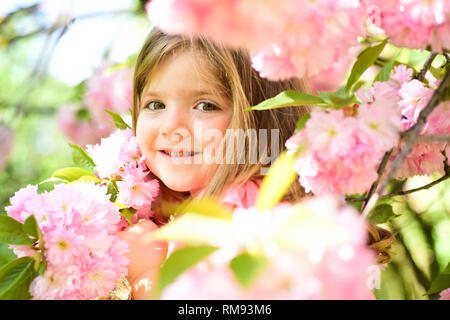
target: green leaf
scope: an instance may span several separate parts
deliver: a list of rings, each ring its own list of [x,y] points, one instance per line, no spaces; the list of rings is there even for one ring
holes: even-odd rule
[[[17,258],[13,251],[9,248],[8,244],[4,243],[0,243],[0,268],[2,267],[11,261],[16,259]]]
[[[288,154],[285,150],[271,166],[263,180],[257,196],[256,207],[260,210],[270,209],[280,201],[289,188],[292,183],[296,178],[297,174],[293,169],[296,158],[296,154]]]
[[[187,213],[178,217],[157,230],[154,234],[155,238],[162,240],[178,240],[186,243],[195,245],[200,244],[209,244],[213,245],[217,243],[223,243],[230,240],[229,239],[234,235],[231,221],[220,218],[212,217],[194,213]]]
[[[445,274],[450,275],[450,262],[445,269],[441,272],[441,274]]]
[[[230,267],[239,283],[246,289],[257,277],[263,270],[269,261],[269,259],[265,257],[259,256],[254,256],[245,252],[232,259],[230,263]]]
[[[43,261],[39,264],[38,271],[37,270],[38,275],[43,275],[46,269],[47,265],[47,264],[45,260]]]
[[[208,256],[212,253],[217,250],[217,247],[209,246],[189,246],[177,250],[173,252],[165,262],[162,267],[160,271],[160,289],[161,291],[171,283],[179,276],[184,272]]]
[[[324,92],[316,91],[319,95],[330,107],[335,108],[340,108],[350,106],[358,102],[355,95],[342,94],[341,92]]]
[[[107,184],[107,194],[111,194],[110,201],[114,203],[117,199],[117,194],[119,193],[118,188],[115,181],[113,180]]]
[[[75,181],[84,176],[90,176],[95,177],[95,176],[92,172],[82,168],[76,167],[69,167],[65,168],[59,169],[53,173],[53,177],[68,181],[69,182]]]
[[[394,65],[394,60],[392,60],[381,69],[377,75],[374,80],[374,82],[383,82],[388,81],[393,67]]]
[[[280,93],[276,96],[268,99],[262,102],[255,106],[250,107],[245,109],[245,111],[254,110],[264,110],[284,107],[295,106],[302,106],[311,105],[324,104],[324,102],[321,98],[316,96],[292,90],[288,90]]]
[[[359,80],[353,85],[352,90],[353,94],[354,93],[358,91],[358,90],[367,82],[363,80]],[[355,97],[355,101],[357,99],[356,95]],[[345,87],[342,88],[345,90]],[[357,101],[356,103],[358,103]]]
[[[448,288],[450,288],[450,274],[439,274],[432,282],[430,286],[430,288],[427,292],[427,294],[439,293],[440,292]]]
[[[430,285],[430,287],[428,291],[427,290],[427,294],[431,294],[438,293],[448,288],[450,288],[450,263],[449,263],[446,268],[441,271],[433,280]]]
[[[33,242],[23,230],[22,228],[22,224],[16,220],[8,216],[4,215],[0,215],[0,242],[9,244],[22,245],[31,245]]]
[[[30,257],[25,257],[14,260],[3,267],[0,271],[0,300],[5,300],[28,299],[31,297],[28,290],[29,285],[36,274],[33,269],[34,263],[34,259]]]
[[[373,223],[374,224],[382,224],[387,222],[392,218],[396,217],[395,213],[394,213],[391,205],[387,204],[380,204],[382,205],[378,205],[369,213],[368,217],[369,221]]]
[[[125,209],[120,209],[120,215],[126,219],[130,225],[131,226],[133,226],[131,219],[133,215],[135,215],[137,210],[133,208],[123,208]]]
[[[39,246],[41,250],[40,254],[36,257],[35,258],[35,271],[37,271],[41,270],[42,266],[42,264],[41,257],[44,256],[44,247],[42,234],[36,219],[34,215],[30,215],[25,221],[22,227],[23,231],[35,238],[35,239],[39,241]],[[44,271],[45,269],[45,264],[44,266]]]
[[[76,113],[76,119],[79,121],[86,121],[90,120],[90,114],[88,109],[86,108],[82,108],[84,109],[79,109]]]
[[[34,216],[35,215],[30,215],[25,221],[23,225],[22,226],[23,231],[29,235],[37,239],[40,237],[40,230],[38,226],[38,224]]]
[[[297,122],[296,126],[297,130],[301,130],[306,126],[306,122],[309,120],[311,116],[310,113],[306,113],[308,114],[304,114]]]
[[[162,202],[161,211],[165,213],[167,216],[178,215],[189,213],[193,213],[197,214],[217,218],[232,221],[232,212],[228,209],[221,205],[217,200],[213,198],[204,197],[199,200],[186,200],[181,203],[165,202],[167,201]]]
[[[77,166],[79,166],[90,171],[94,171],[95,164],[91,157],[87,154],[85,150],[84,150],[79,146],[68,143],[69,145],[72,149],[72,158],[74,162]]]
[[[123,120],[121,116],[111,111],[107,110],[104,111],[111,115],[112,118],[117,129],[123,130],[131,127]]]
[[[351,73],[348,79],[345,89],[348,92],[365,71],[374,63],[383,50],[388,40],[384,40],[379,44],[375,46],[366,48],[358,57],[355,63],[352,68]]]
[[[68,181],[58,178],[52,177],[38,184],[38,193],[40,194],[46,191],[51,191],[53,190],[55,185],[62,183],[67,183]]]

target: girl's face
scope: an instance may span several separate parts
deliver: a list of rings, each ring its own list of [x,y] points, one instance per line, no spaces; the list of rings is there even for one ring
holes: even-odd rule
[[[214,157],[223,136],[231,121],[233,112],[231,101],[214,85],[202,78],[200,74],[211,73],[210,66],[196,54],[188,51],[183,51],[166,57],[160,62],[153,74],[150,82],[142,93],[141,108],[137,121],[136,134],[139,146],[146,159],[146,163],[149,168],[166,186],[175,191],[196,193],[205,187],[217,167]]]

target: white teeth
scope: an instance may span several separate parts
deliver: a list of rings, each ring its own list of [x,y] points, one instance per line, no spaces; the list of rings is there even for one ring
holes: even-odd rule
[[[194,152],[169,152],[164,150],[163,152],[166,154],[170,155],[172,157],[183,157],[192,156],[198,153]]]

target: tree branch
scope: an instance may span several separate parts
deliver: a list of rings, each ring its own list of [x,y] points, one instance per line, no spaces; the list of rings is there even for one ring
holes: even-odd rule
[[[429,135],[422,135],[417,137],[416,141],[419,142],[443,142],[441,143],[448,142],[446,143],[450,142],[450,134],[431,134]]]
[[[446,167],[446,172],[443,176],[436,180],[423,186],[409,190],[396,192],[380,196],[379,197],[378,199],[382,199],[389,198],[395,196],[405,195],[420,191],[421,190],[429,189],[430,188],[437,184],[450,178],[450,168],[447,164]],[[366,201],[370,198],[367,197],[363,197],[365,198],[346,198],[345,200],[349,202],[359,202]]]
[[[437,55],[437,53],[431,53],[421,70],[420,72],[415,75],[414,79],[416,79],[420,81],[423,81],[426,73],[429,69],[434,59]]]
[[[367,216],[387,186],[394,176],[404,159],[411,150],[414,143],[427,119],[428,115],[438,106],[445,91],[450,84],[450,71],[447,70],[442,81],[437,89],[436,89],[426,107],[422,110],[416,123],[414,126],[405,132],[407,141],[405,146],[398,157],[394,161],[393,165],[390,171],[387,175],[378,191],[373,193],[367,201],[367,203],[362,212],[363,217]]]
[[[378,186],[382,176],[382,172],[383,172],[390,157],[392,153],[392,148],[391,150],[385,153],[381,162],[377,170],[378,177],[377,179],[372,185],[369,191],[367,196],[364,198],[364,202],[361,209],[364,210],[368,203],[368,201],[372,196],[376,190]]]

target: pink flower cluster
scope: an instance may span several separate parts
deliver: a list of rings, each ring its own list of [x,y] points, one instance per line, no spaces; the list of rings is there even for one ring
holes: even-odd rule
[[[132,68],[128,67],[118,69],[114,71],[109,71],[110,65],[109,63],[95,70],[93,76],[86,82],[87,90],[81,105],[73,104],[67,104],[58,109],[58,126],[62,133],[73,143],[84,146],[87,144],[99,143],[100,139],[107,136],[114,131],[114,125],[110,115],[105,112],[106,109],[120,115],[128,115],[132,104]]]
[[[348,54],[343,56],[340,60],[333,62],[331,66],[328,68],[320,71],[320,73],[310,78],[312,88],[314,92],[318,91],[327,92],[332,92],[337,90],[344,83],[345,77],[349,72],[359,52],[360,51],[358,47],[353,47],[349,49]]]
[[[386,99],[377,99],[376,101],[363,103],[359,106],[358,115],[354,117],[345,117],[342,109],[329,111],[313,110],[305,128],[297,133],[286,142],[286,147],[290,153],[300,148],[306,149],[298,155],[295,165],[295,169],[299,175],[299,181],[307,192],[312,191],[315,195],[332,194],[354,194],[363,193],[368,190],[377,177],[377,167],[385,152],[396,146],[399,140],[400,122],[400,113],[394,102]]]
[[[358,106],[357,117],[345,117],[343,110],[333,110],[329,111],[313,110],[305,128],[297,133],[286,142],[286,147],[291,153],[299,149],[305,149],[298,157],[295,168],[299,175],[300,182],[307,192],[311,191],[316,195],[331,194],[360,194],[366,192],[377,178],[377,168],[385,152],[394,149],[384,172],[389,170],[405,145],[404,141],[399,139],[399,132],[408,130],[416,124],[421,111],[425,108],[438,82],[429,72],[426,77],[428,84],[412,78],[412,70],[403,65],[395,67],[389,81],[375,83],[367,92],[360,88],[357,94],[362,103]],[[437,171],[443,174],[445,157],[443,153],[447,143],[421,141],[415,143],[411,152],[405,159],[395,177],[400,179],[418,175],[426,175]],[[420,136],[431,134],[450,134],[450,102],[443,102],[430,114]]]
[[[0,172],[3,167],[7,161],[10,154],[13,148],[14,144],[14,135],[15,137],[14,131],[9,128],[9,127],[4,125],[0,125],[0,142],[1,140],[0,147]]]
[[[443,290],[440,294],[440,300],[450,300],[450,288]]]
[[[431,45],[433,52],[441,52],[445,49],[450,49],[450,3],[446,0],[435,0],[431,1],[415,0],[366,0],[367,3],[378,8],[373,12],[378,16],[374,17],[375,22],[379,23],[394,44],[402,47],[406,47],[418,49],[425,49],[427,45]]]
[[[100,178],[116,181],[118,192],[117,202],[123,207],[136,209],[137,213],[133,217],[132,221],[135,222],[141,218],[149,218],[153,213],[151,210],[151,203],[156,197],[159,191],[159,184],[157,180],[149,178],[147,168],[138,146],[136,137],[131,129],[114,131],[109,137],[101,139],[101,143],[96,145],[87,145],[86,150],[96,165],[95,168]],[[126,227],[128,224],[124,218],[120,227]]]
[[[382,27],[393,43],[399,46],[420,49],[424,49],[430,44],[433,52],[443,52],[444,49],[450,49],[450,3],[446,0],[435,0],[431,1],[415,0],[366,0],[365,3],[378,9],[373,11],[374,15],[373,19],[375,23],[380,24],[378,27]]]
[[[405,131],[411,128],[417,123],[420,113],[426,106],[439,82],[429,72],[426,77],[428,85],[416,79],[412,79],[412,70],[403,65],[394,68],[394,72],[388,81],[380,83],[376,82],[373,87],[369,89],[369,97],[363,97],[363,93],[359,92],[362,99],[376,100],[381,98],[396,102],[402,116],[402,130]],[[396,174],[394,178],[401,179],[417,175],[426,175],[431,174],[437,171],[444,175],[444,162],[445,158],[442,153],[447,144],[443,143],[425,141],[414,142],[412,150],[406,157]],[[450,134],[450,102],[443,102],[429,115],[425,124],[419,136],[435,134]],[[394,149],[388,162],[385,172],[389,170],[405,145],[405,141],[401,140]]]
[[[246,48],[250,51],[254,68],[264,77],[274,80],[315,75],[348,54],[348,49],[357,44],[357,37],[364,34],[362,21],[365,12],[357,0],[329,0],[309,1],[295,0],[277,1],[241,0],[223,1],[201,0],[150,0],[147,6],[147,11],[151,21],[159,28],[168,33],[192,36],[204,36],[229,46]]]
[[[347,206],[334,197],[328,196],[309,199],[296,205],[281,204],[270,210],[259,212],[254,207],[247,209],[236,209],[233,218],[235,236],[230,238],[230,242],[221,245],[220,249],[183,274],[163,291],[162,299],[374,299],[372,289],[376,287],[380,270],[375,261],[375,254],[366,244],[367,234],[363,220],[353,208]],[[242,287],[237,281],[229,266],[231,259],[242,252],[251,252],[252,250],[269,259],[267,264],[247,288]]]
[[[60,184],[55,186],[53,191],[37,194],[37,186],[29,186],[18,191],[11,199],[11,206],[6,207],[7,214],[22,223],[31,215],[35,216],[42,233],[45,256],[46,268],[44,274],[35,278],[30,287],[30,292],[34,299],[90,299],[104,296],[108,292],[112,290],[117,280],[127,275],[127,267],[129,260],[125,254],[128,250],[128,244],[116,236],[121,219],[118,207],[110,202],[106,186],[97,185],[92,182],[78,182],[67,184]],[[18,257],[34,254],[33,250],[26,246],[11,246]]]

